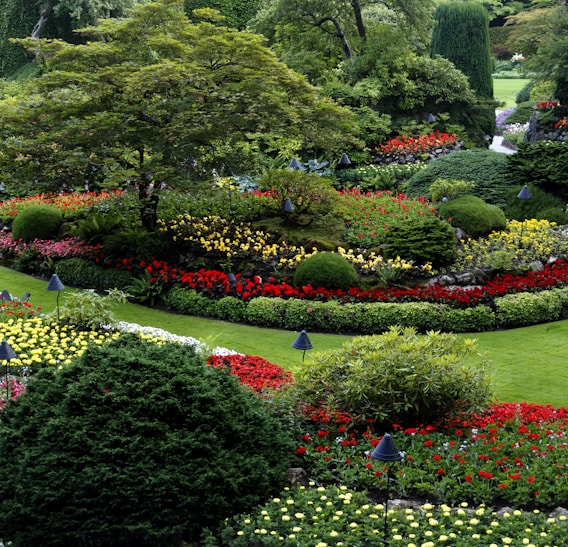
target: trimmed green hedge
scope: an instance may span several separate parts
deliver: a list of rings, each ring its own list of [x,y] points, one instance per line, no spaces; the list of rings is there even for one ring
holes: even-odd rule
[[[519,293],[496,298],[494,309],[486,305],[462,309],[453,308],[448,305],[423,302],[403,303],[342,303],[335,301],[326,302],[292,299],[258,297],[245,304],[232,297],[226,297],[216,302],[199,295],[195,291],[177,287],[165,296],[165,301],[172,310],[193,315],[240,321],[257,326],[269,328],[285,328],[291,330],[305,330],[343,334],[379,334],[386,331],[392,326],[413,327],[420,333],[435,330],[458,333],[469,332],[480,332],[543,323],[568,317],[568,287],[541,291],[536,293]]]
[[[59,261],[57,264],[57,273],[63,284],[79,288],[84,288],[93,289],[100,292],[109,289],[115,288],[121,290],[125,290],[133,282],[133,277],[128,271],[106,268],[102,267],[80,258],[72,258]]]

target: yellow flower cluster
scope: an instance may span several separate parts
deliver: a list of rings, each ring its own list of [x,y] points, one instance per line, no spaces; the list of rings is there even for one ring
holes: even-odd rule
[[[83,353],[89,344],[101,345],[118,337],[120,332],[111,332],[77,331],[67,326],[55,327],[38,317],[23,319],[11,319],[0,324],[0,339],[7,341],[18,357],[7,362],[9,366],[18,367],[26,366],[35,371],[42,367],[49,365],[56,365],[60,367],[69,364]]]
[[[254,255],[266,259],[270,257],[277,256],[278,246],[269,242],[270,237],[262,231],[253,230],[249,224],[233,222],[217,216],[211,216],[200,218],[187,215],[178,215],[177,219],[167,222],[159,221],[159,230],[171,237],[172,241],[187,243],[202,252],[218,252],[229,259],[236,256]]]
[[[497,264],[507,269],[507,263],[511,269],[514,265],[525,266],[536,260],[546,261],[553,256],[564,256],[568,251],[568,246],[565,239],[560,236],[556,224],[545,220],[529,219],[531,220],[519,221],[511,220],[505,230],[493,232],[486,238],[467,241],[460,250],[456,265],[465,269],[473,267],[493,267]]]

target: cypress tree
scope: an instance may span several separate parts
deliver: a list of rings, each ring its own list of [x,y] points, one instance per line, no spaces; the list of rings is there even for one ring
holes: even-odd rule
[[[489,33],[489,17],[487,11],[481,4],[471,1],[464,2],[450,2],[439,4],[434,15],[436,23],[432,34],[431,51],[432,55],[438,54],[450,61],[469,78],[471,88],[482,98],[493,99],[492,69]]]

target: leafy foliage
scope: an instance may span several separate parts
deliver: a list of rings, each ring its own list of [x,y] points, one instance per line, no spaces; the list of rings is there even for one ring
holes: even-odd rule
[[[475,238],[488,235],[492,232],[505,229],[507,222],[504,212],[496,206],[489,205],[476,196],[470,195],[465,195],[441,204],[439,210],[439,215],[443,218],[448,219],[453,226],[460,228],[469,236]]]
[[[325,252],[320,252],[313,255],[301,263],[296,270],[294,276],[294,285],[301,286],[310,284],[313,288],[320,287],[331,289],[347,289],[357,285],[358,281],[357,273],[353,265],[344,258],[335,253]]]
[[[54,238],[57,234],[63,222],[63,216],[60,210],[54,206],[37,204],[29,206],[15,216],[12,226],[12,234],[15,241],[20,239],[29,240],[38,239],[47,240]]]
[[[483,361],[475,365],[466,363],[466,356],[473,354],[475,347],[473,340],[460,340],[455,335],[430,332],[425,336],[418,336],[413,328],[404,329],[393,327],[386,333],[378,336],[358,337],[346,343],[339,349],[315,354],[295,374],[296,383],[301,397],[312,404],[323,404],[359,416],[376,419],[382,424],[403,424],[426,423],[460,409],[483,407],[490,397],[489,384]]]
[[[490,150],[465,150],[453,152],[445,156],[437,158],[431,162],[423,169],[414,175],[409,181],[406,190],[410,197],[429,196],[429,186],[438,179],[450,179],[461,180],[476,183],[472,193],[488,203],[504,207],[506,203],[506,197],[509,190],[513,185],[518,184],[515,177],[511,174],[507,156]]]
[[[125,270],[109,269],[81,258],[70,258],[61,260],[57,262],[57,273],[63,283],[73,287],[93,289],[97,291],[103,291],[107,289],[118,289],[125,290],[132,282],[132,274]]]
[[[102,347],[91,346],[77,362],[56,373],[43,370],[28,387],[28,391],[2,414],[0,453],[7,463],[2,469],[0,528],[4,539],[22,545],[80,544],[87,537],[93,543],[115,546],[175,545],[198,538],[203,528],[216,526],[230,515],[249,510],[282,487],[292,449],[291,441],[277,420],[268,415],[259,397],[240,386],[228,372],[207,366],[193,348],[173,343],[158,344],[141,340],[137,335],[122,335],[117,341]]]
[[[431,215],[411,218],[395,222],[386,233],[384,254],[385,258],[395,259],[399,257],[405,260],[422,265],[430,262],[435,269],[451,264],[456,257],[456,237],[450,224]]]

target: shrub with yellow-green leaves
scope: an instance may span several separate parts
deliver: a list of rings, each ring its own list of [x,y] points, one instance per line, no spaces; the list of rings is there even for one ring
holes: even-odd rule
[[[506,230],[492,232],[485,238],[467,241],[458,251],[458,257],[453,267],[455,269],[487,268],[501,271],[526,270],[532,262],[539,260],[545,262],[551,257],[562,257],[568,253],[568,246],[565,238],[559,236],[557,224],[544,220],[531,219],[522,222],[513,220],[509,221]]]

